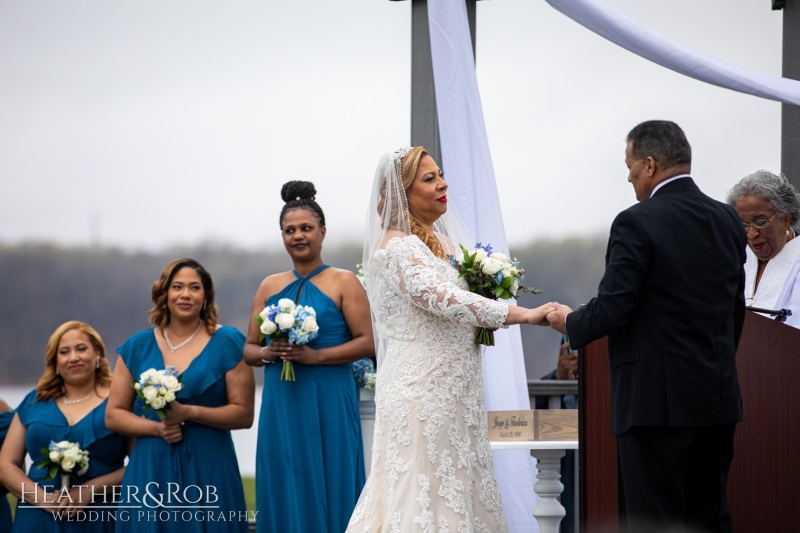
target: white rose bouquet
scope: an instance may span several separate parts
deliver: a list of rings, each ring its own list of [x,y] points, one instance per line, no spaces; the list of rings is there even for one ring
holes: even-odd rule
[[[474,250],[468,250],[461,244],[462,255],[455,257],[451,257],[451,265],[459,271],[459,277],[465,278],[469,286],[470,291],[485,297],[493,299],[514,299],[519,291],[535,294],[541,294],[540,290],[524,286],[520,284],[525,275],[525,271],[516,258],[512,259],[499,252],[493,252],[490,244],[484,245],[477,243]],[[493,331],[483,328],[478,328],[475,338],[476,343],[488,346],[494,346],[494,336]]]
[[[167,366],[162,370],[158,370],[151,368],[142,373],[139,380],[132,385],[138,397],[143,400],[147,412],[153,409],[162,421],[167,419],[166,410],[171,402],[175,400],[178,392],[183,388],[182,379],[174,366]]]
[[[40,451],[46,457],[36,464],[36,468],[46,469],[47,473],[45,477],[46,480],[51,480],[60,474],[61,478],[61,490],[69,490],[69,478],[71,475],[80,476],[84,475],[88,470],[89,466],[89,454],[87,450],[81,449],[80,444],[75,442],[63,441],[57,442],[51,441],[48,448],[41,448]]]
[[[297,305],[291,299],[283,298],[278,301],[277,305],[271,305],[264,308],[255,318],[260,327],[261,333],[258,340],[262,341],[266,338],[272,340],[283,337],[288,339],[289,343],[293,345],[303,345],[309,343],[317,337],[319,332],[319,327],[316,321],[316,311],[310,306]],[[284,360],[280,381],[295,381],[295,375],[292,361]]]

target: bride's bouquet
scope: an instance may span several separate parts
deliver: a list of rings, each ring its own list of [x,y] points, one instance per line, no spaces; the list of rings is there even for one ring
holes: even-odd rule
[[[541,294],[540,290],[524,286],[520,284],[525,275],[525,271],[516,258],[512,259],[499,252],[493,252],[490,244],[484,245],[478,242],[473,250],[468,250],[461,244],[462,255],[455,257],[451,257],[451,263],[459,272],[459,277],[465,278],[469,286],[469,291],[494,300],[515,298],[519,291],[535,294]],[[475,342],[482,345],[494,346],[494,335],[493,331],[481,327],[476,331]]]
[[[272,340],[282,337],[286,337],[291,345],[304,345],[318,337],[319,329],[316,319],[316,311],[310,306],[297,305],[291,299],[283,298],[278,301],[277,305],[271,305],[264,308],[255,318],[260,327],[261,333],[258,340],[262,341],[266,338]],[[284,359],[280,381],[295,381],[295,375],[292,362]]]
[[[46,457],[36,464],[37,468],[48,470],[45,477],[48,481],[53,479],[60,474],[61,478],[61,490],[69,490],[69,478],[71,475],[82,476],[88,471],[89,465],[89,454],[87,450],[82,450],[78,442],[70,442],[65,440],[58,442],[51,441],[48,448],[41,448],[40,451]]]
[[[132,385],[138,397],[143,400],[146,412],[148,412],[153,408],[162,421],[167,419],[166,410],[171,402],[175,400],[178,392],[183,388],[182,379],[174,366],[167,366],[162,370],[157,370],[152,367],[141,374],[139,380]]]

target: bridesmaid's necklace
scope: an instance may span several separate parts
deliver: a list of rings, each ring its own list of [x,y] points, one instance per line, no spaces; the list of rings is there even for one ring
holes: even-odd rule
[[[166,342],[172,354],[173,353],[183,347],[189,343],[196,335],[200,330],[203,323],[201,319],[196,330],[186,339],[177,345],[173,345],[170,340],[168,332],[165,328],[163,331],[163,335]]]
[[[62,396],[62,400],[64,405],[71,405],[83,402],[87,400],[93,396],[94,392],[93,390],[91,393],[86,396],[82,398],[71,400],[67,400],[66,396]]]

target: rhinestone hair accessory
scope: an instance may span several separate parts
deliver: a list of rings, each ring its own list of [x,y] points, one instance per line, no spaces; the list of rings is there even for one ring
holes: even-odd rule
[[[394,150],[384,170],[384,174],[388,177],[390,174],[391,169],[390,165],[394,165],[398,176],[402,175],[401,174],[402,164],[402,159],[408,155],[412,148],[408,146],[404,146]]]

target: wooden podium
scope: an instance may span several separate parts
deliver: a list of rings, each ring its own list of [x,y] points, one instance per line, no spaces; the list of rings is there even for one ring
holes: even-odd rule
[[[794,531],[798,526],[795,491],[800,477],[800,453],[797,449],[800,437],[800,330],[785,325],[751,312],[747,312],[737,355],[738,374],[743,399],[744,421],[737,425],[734,456],[728,484],[728,492],[734,531]],[[607,342],[605,338],[585,346],[580,355],[580,494],[580,515],[581,531],[587,532],[615,530],[618,526],[617,511],[618,498],[616,440],[611,434],[611,395]]]

